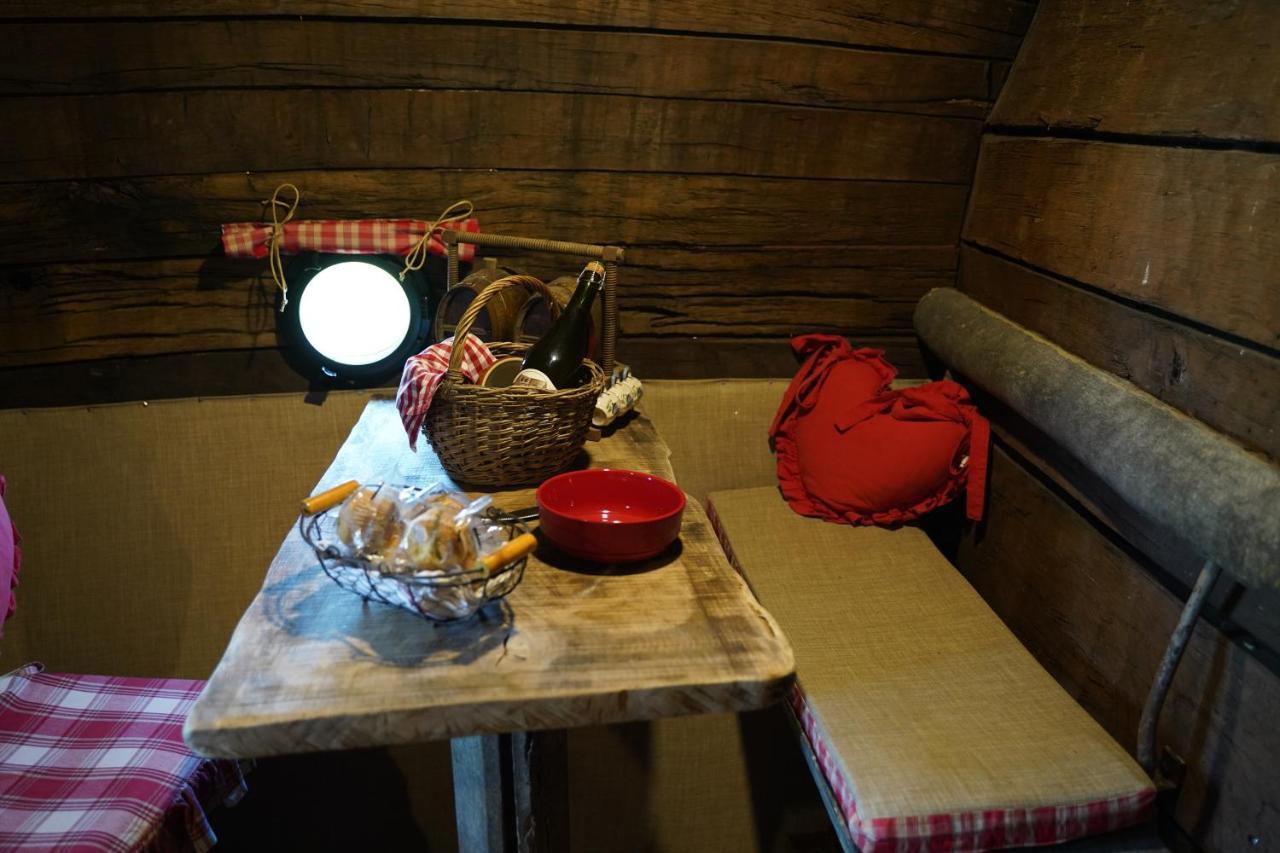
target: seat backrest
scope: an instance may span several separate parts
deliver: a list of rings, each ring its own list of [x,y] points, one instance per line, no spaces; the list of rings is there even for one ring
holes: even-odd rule
[[[671,451],[671,461],[680,485],[690,495],[703,503],[710,491],[776,484],[775,463],[768,443],[768,429],[788,382],[784,379],[710,379],[692,380],[645,381],[640,409],[652,420]]]
[[[1247,585],[1280,588],[1280,470],[1232,441],[1119,378],[1084,361],[978,303],[956,289],[939,288],[924,296],[915,312],[915,325],[924,343],[949,366],[1017,412],[1056,441],[1137,510],[1170,531],[1176,531],[1204,556]]]
[[[8,507],[22,527],[24,555],[22,605],[8,625],[0,656],[7,669],[36,658],[53,670],[115,675],[204,678],[217,662],[237,620],[262,583],[267,566],[296,516],[297,501],[311,490],[371,396],[366,392],[331,393],[322,406],[307,404],[300,394],[133,403],[105,406],[0,411],[0,467],[9,477]]]

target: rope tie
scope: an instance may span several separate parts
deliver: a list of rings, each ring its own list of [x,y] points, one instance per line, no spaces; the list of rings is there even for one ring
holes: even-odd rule
[[[280,309],[281,313],[288,303],[287,288],[281,256],[281,249],[284,239],[285,225],[294,217],[300,201],[300,192],[296,186],[290,183],[283,183],[275,189],[270,200],[262,202],[271,206],[272,224],[269,252],[269,263],[272,276],[282,295]],[[293,194],[293,202],[287,202],[280,199],[281,191],[291,190]],[[281,208],[286,209],[283,218],[279,217]]]
[[[432,237],[444,224],[466,219],[472,216],[474,212],[474,205],[470,200],[464,199],[452,204],[443,211],[406,255],[404,269],[399,273],[399,277],[402,282],[409,272],[419,270],[425,265],[429,252],[429,244]]]

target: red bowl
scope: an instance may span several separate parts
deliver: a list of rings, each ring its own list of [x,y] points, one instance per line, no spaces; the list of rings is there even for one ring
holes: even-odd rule
[[[621,469],[589,469],[565,473],[548,479],[536,490],[541,530],[558,548],[575,557],[605,563],[633,562],[650,558],[664,551],[679,535],[685,500],[683,492],[672,483],[645,473]]]

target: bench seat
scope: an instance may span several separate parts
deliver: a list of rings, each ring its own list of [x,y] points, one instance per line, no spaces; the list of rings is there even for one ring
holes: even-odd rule
[[[29,664],[0,678],[0,850],[32,850],[153,851],[208,850],[217,840],[206,816],[216,805],[236,803],[246,790],[239,762],[201,758],[191,753],[182,740],[182,725],[204,682],[187,680],[131,678],[47,673],[37,664]]]
[[[791,703],[852,840],[863,853],[886,850],[978,850],[1057,843],[1133,825],[1148,818],[1155,798],[1152,783],[1133,759],[1058,685],[920,530],[840,526],[795,515],[773,487],[714,492],[707,507],[728,555],[787,634],[795,652],[798,679]]]

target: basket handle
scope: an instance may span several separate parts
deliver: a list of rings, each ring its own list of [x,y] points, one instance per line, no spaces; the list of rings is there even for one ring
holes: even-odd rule
[[[454,330],[454,345],[451,352],[448,370],[450,374],[460,373],[462,356],[464,348],[460,344],[465,338],[479,313],[492,298],[502,291],[513,287],[530,286],[547,300],[553,318],[558,317],[560,310],[559,304],[550,290],[541,280],[529,275],[511,275],[493,282],[476,296],[463,314]]]
[[[601,363],[606,376],[610,378],[614,367],[618,329],[617,287],[620,281],[618,269],[623,262],[625,253],[622,247],[517,237],[478,232],[463,232],[447,229],[440,233],[447,250],[447,285],[450,289],[458,283],[459,244],[465,243],[481,247],[500,248],[546,252],[602,260],[606,273],[603,297],[600,349]]]

